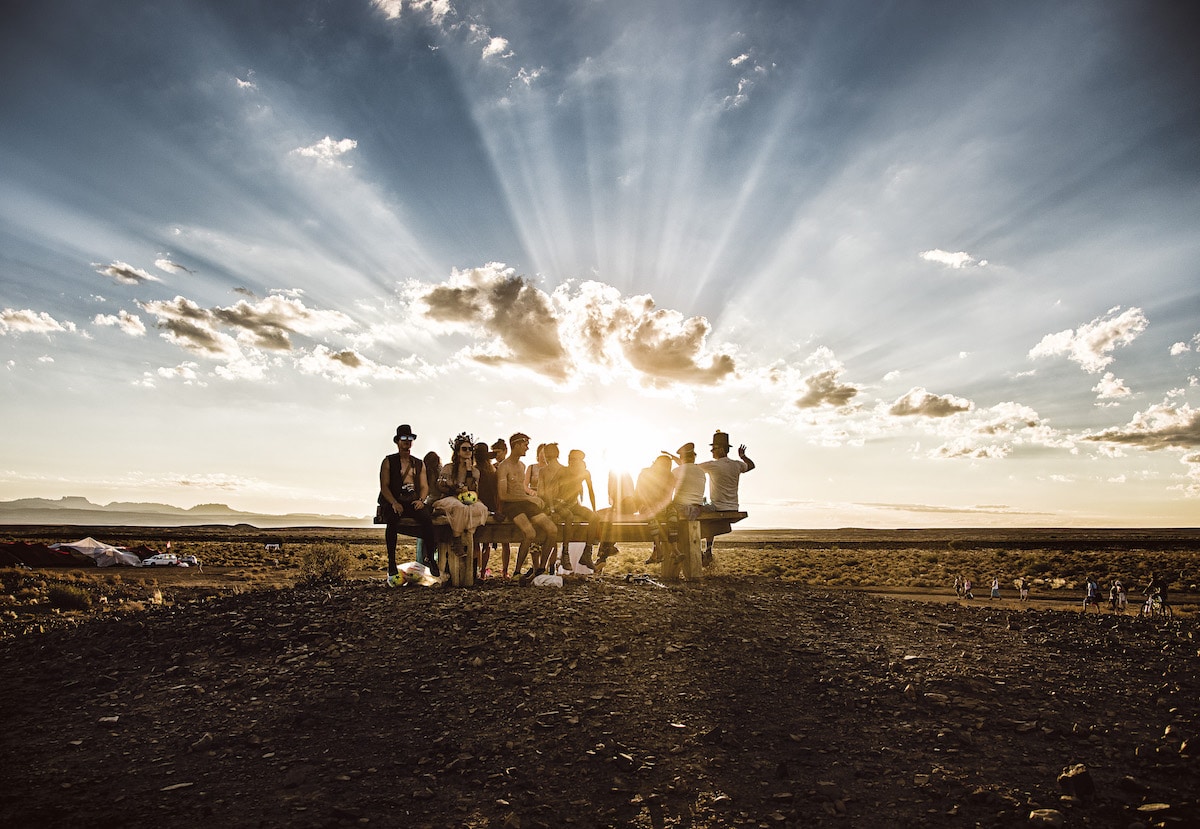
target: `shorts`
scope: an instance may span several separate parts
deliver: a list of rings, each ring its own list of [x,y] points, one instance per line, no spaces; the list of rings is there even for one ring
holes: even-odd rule
[[[503,509],[506,519],[511,520],[515,519],[519,515],[524,515],[532,520],[538,516],[545,514],[545,511],[532,502],[528,501],[506,501],[503,505]]]

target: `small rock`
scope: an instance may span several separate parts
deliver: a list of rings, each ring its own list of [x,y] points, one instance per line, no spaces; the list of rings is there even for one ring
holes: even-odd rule
[[[1063,773],[1059,775],[1058,780],[1059,787],[1066,795],[1078,798],[1082,800],[1090,799],[1095,793],[1095,784],[1086,766],[1082,764],[1075,764],[1064,769]]]
[[[1031,826],[1046,827],[1062,827],[1065,822],[1064,815],[1059,811],[1052,809],[1038,809],[1030,811],[1028,821]]]

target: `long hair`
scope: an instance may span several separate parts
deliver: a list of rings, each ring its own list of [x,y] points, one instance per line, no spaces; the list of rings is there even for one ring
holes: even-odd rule
[[[441,468],[440,458],[437,453],[431,450],[423,457],[424,471],[430,496],[435,500],[442,495],[438,482],[439,473]]]
[[[470,436],[462,432],[452,443],[452,452],[450,482],[452,487],[456,487],[459,483],[460,473],[463,462],[462,455],[459,449],[464,445],[471,447],[474,454],[475,448]]]

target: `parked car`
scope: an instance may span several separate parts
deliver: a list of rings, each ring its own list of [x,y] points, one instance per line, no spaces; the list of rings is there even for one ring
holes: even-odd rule
[[[178,555],[167,553],[153,555],[147,558],[142,561],[142,566],[178,566],[180,562]]]
[[[199,567],[201,563],[197,557],[193,555],[186,555],[181,557],[180,558],[180,564],[183,565],[195,567]]]

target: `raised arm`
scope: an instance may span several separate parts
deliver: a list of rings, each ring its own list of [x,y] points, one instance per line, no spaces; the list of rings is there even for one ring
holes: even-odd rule
[[[753,470],[755,467],[755,463],[746,455],[746,447],[744,444],[739,446],[738,453],[741,460],[747,464],[747,472]]]

